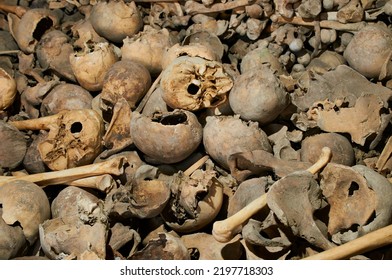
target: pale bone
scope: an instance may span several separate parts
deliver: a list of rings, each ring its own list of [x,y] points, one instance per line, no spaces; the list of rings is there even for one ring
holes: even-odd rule
[[[112,176],[108,174],[98,176],[94,176],[67,182],[65,184],[83,188],[91,188],[96,189],[105,193],[109,193],[112,190],[117,186],[115,181],[113,177]]]
[[[392,244],[392,224],[383,228],[374,231],[363,236],[348,242],[342,245],[332,248],[322,252],[303,259],[304,260],[330,260],[347,259],[353,256],[360,254],[386,246]]]
[[[0,176],[0,184],[1,184],[15,180],[23,180],[31,182],[44,187],[50,185],[64,184],[70,182],[81,179],[94,176],[98,176],[108,174],[119,176],[123,173],[123,166],[126,162],[126,157],[115,157],[115,158],[102,162],[58,171],[48,172],[15,177],[11,176]]]
[[[367,25],[365,22],[349,23],[341,23],[337,21],[325,20],[321,20],[319,23],[321,28],[334,29],[338,31],[357,31],[363,28],[363,27]],[[306,20],[300,17],[295,17],[288,19],[281,16],[278,16],[273,18],[273,22],[279,24],[284,24],[289,23],[289,24],[305,26],[314,27],[316,26],[316,21],[314,20]]]
[[[254,1],[250,0],[234,0],[234,1],[223,3],[218,3],[214,4],[207,8],[204,4],[198,3],[194,1],[186,1],[185,6],[185,10],[188,15],[192,15],[210,13],[221,12],[238,8],[253,4]]]
[[[248,220],[262,209],[267,206],[267,193],[254,200],[235,214],[224,220],[216,221],[213,225],[212,233],[216,240],[220,242],[226,242],[232,238],[240,229],[242,224]],[[306,170],[314,175],[321,169],[330,161],[331,155],[331,150],[327,147],[323,147],[319,160],[313,165]]]

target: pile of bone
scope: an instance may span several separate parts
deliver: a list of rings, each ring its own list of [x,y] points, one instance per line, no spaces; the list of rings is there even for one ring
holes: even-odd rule
[[[389,20],[392,13],[392,0],[245,0],[195,1],[3,0],[0,7],[0,259],[301,259],[318,255],[359,241],[392,225],[392,142],[391,134],[392,66],[392,31]],[[338,258],[375,259],[392,259],[389,243],[371,244],[368,237],[366,248],[344,254]]]

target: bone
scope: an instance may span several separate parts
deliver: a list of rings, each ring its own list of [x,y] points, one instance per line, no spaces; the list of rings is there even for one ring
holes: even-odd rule
[[[203,14],[213,13],[217,12],[221,12],[238,8],[253,4],[254,1],[250,0],[234,0],[234,1],[223,3],[217,3],[207,7],[204,4],[198,3],[194,1],[188,1],[185,5],[185,10],[188,15]]]
[[[322,20],[319,22],[320,28],[334,29],[340,31],[357,31],[363,28],[366,24],[365,22],[349,23],[341,23],[337,21],[329,20]],[[289,23],[295,25],[297,25],[313,27],[315,26],[317,21],[313,20],[307,20],[300,17],[294,17],[289,19],[281,16],[277,16],[275,17],[271,17],[274,23],[283,24]]]
[[[65,184],[83,188],[89,188],[96,189],[102,192],[107,193],[108,193],[116,187],[116,183],[114,179],[111,175],[107,174],[106,174],[98,176],[94,176],[67,182]]]
[[[135,111],[140,113],[142,111],[152,94],[158,86],[161,80],[162,74],[160,74],[155,80],[148,91],[139,103],[139,104],[135,110]]]
[[[268,193],[267,193],[257,198],[250,203],[239,211],[233,215],[224,220],[216,221],[213,225],[212,233],[215,239],[220,242],[228,242],[241,228],[242,224],[249,220],[252,216],[267,206],[267,197]],[[331,157],[331,149],[325,146],[322,150],[319,160],[313,165],[306,170],[314,175],[329,162]]]
[[[72,168],[64,170],[42,173],[34,174],[23,176],[0,176],[0,185],[4,183],[9,182],[15,180],[23,180],[31,182],[43,187],[51,185],[63,184],[85,178],[94,176],[98,176],[108,174],[119,176],[124,172],[124,165],[126,162],[126,157],[115,157],[115,158],[102,162],[79,167]]]
[[[305,258],[302,260],[334,260],[347,259],[353,256],[371,251],[372,250],[386,246],[392,244],[392,224],[383,228],[374,231],[344,244]]]
[[[50,125],[54,123],[58,120],[59,116],[58,114],[54,115],[38,118],[40,119],[33,119],[17,121],[10,121],[9,123],[15,127],[20,130],[48,130]]]
[[[12,13],[16,15],[20,18],[27,12],[27,9],[21,6],[17,6],[4,4],[0,4],[0,10],[6,13]]]
[[[271,171],[279,177],[283,177],[295,171],[304,170],[310,167],[312,163],[298,161],[286,160],[281,159],[276,157],[272,154],[266,151],[262,150],[255,150],[250,152],[237,153],[229,156],[228,163],[231,173],[234,178],[240,182],[244,181],[248,176],[262,173],[264,171]]]
[[[390,160],[392,153],[392,137],[390,137],[384,147],[378,159],[376,164],[376,168],[379,172],[384,171],[388,164],[389,169],[390,167]]]

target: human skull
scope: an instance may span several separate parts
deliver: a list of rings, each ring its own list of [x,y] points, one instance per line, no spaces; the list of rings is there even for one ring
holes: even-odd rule
[[[204,108],[214,107],[224,102],[227,98],[227,94],[233,86],[233,81],[225,72],[221,63],[204,59],[199,57],[182,56],[177,58],[162,72],[161,85],[163,92],[162,96],[164,100],[171,108],[184,109],[194,111]]]

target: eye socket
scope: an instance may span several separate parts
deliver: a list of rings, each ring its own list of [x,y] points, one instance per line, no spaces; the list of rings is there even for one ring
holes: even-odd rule
[[[72,124],[70,130],[72,134],[79,133],[82,131],[83,127],[83,126],[80,122],[76,122]]]

